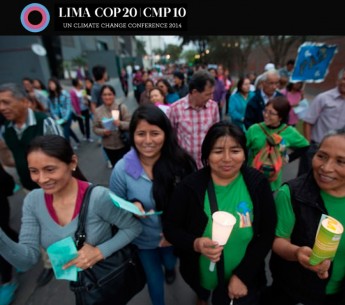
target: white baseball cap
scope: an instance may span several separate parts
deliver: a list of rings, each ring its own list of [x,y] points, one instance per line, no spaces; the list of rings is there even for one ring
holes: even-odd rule
[[[272,63],[267,63],[264,68],[265,71],[274,70],[275,69],[275,65]]]

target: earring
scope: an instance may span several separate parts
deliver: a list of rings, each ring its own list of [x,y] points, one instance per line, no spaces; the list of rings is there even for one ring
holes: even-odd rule
[[[76,168],[71,169],[74,171],[76,171]]]

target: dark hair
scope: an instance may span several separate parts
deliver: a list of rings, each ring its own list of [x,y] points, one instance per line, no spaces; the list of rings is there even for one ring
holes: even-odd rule
[[[208,71],[204,70],[198,70],[200,71],[196,71],[192,76],[189,82],[189,93],[191,93],[195,88],[198,92],[202,92],[205,91],[205,88],[207,84],[211,84],[209,85],[213,86],[215,85],[215,80],[213,76]]]
[[[184,80],[185,78],[184,72],[183,74],[181,71],[175,71],[173,74],[173,76],[179,78],[180,80]]]
[[[50,135],[37,136],[31,141],[27,151],[27,156],[32,152],[37,151],[41,151],[45,154],[51,157],[58,159],[66,164],[71,164],[73,155],[75,154],[69,142],[62,136],[49,134]],[[80,170],[78,166],[77,166],[75,171],[72,172],[72,176],[80,180],[87,181],[86,177],[83,174]]]
[[[238,80],[237,85],[237,90],[239,93],[243,93],[242,87],[244,82],[246,79],[251,80],[247,77],[242,77]]]
[[[24,77],[23,76],[22,81],[29,81],[32,85],[33,83],[33,79],[29,77]]]
[[[286,65],[294,65],[295,64],[295,60],[293,59],[289,59],[286,63]]]
[[[109,89],[116,97],[116,92],[114,87],[110,85],[106,85],[108,84],[104,85],[101,87],[100,93],[100,97],[102,95],[105,89]]]
[[[152,125],[158,126],[165,133],[165,138],[160,157],[154,165],[153,168],[153,195],[158,209],[164,209],[173,190],[176,183],[188,174],[196,170],[195,160],[183,149],[179,145],[177,139],[169,119],[161,109],[152,104],[145,104],[139,106],[134,112],[131,119],[129,128],[130,134],[130,138],[132,145],[137,152],[138,151],[134,143],[134,134],[139,122],[143,120]]]
[[[272,107],[277,111],[278,115],[281,119],[281,122],[286,123],[288,122],[289,117],[289,113],[291,109],[291,106],[289,102],[285,96],[278,96],[274,97],[268,101],[265,107],[266,107],[271,104],[272,104]]]
[[[84,81],[86,93],[89,95],[91,95],[91,89],[86,86],[86,81],[89,81],[92,85],[93,87],[94,82],[92,78],[88,77],[86,77]]]
[[[166,79],[162,78],[161,78],[157,80],[156,85],[157,87],[158,85],[158,83],[162,82],[167,88],[168,89],[168,93],[174,93],[175,91],[173,87],[171,85]]]
[[[162,89],[156,86],[154,86],[154,87],[150,89],[149,94],[150,103],[151,101],[150,96],[152,91],[155,90],[159,91],[163,97],[163,102],[164,104],[168,104],[167,99],[166,101],[166,96],[162,90]]]
[[[201,160],[204,166],[208,166],[208,159],[211,152],[216,142],[220,137],[229,136],[233,138],[236,143],[240,145],[243,150],[245,155],[246,161],[247,159],[246,137],[241,128],[234,124],[226,120],[221,121],[216,123],[211,126],[208,131],[202,143],[201,152]]]
[[[42,80],[38,79],[34,79],[33,82],[36,81],[40,84],[40,89],[43,90],[47,90],[46,86],[45,85]]]
[[[55,77],[51,77],[48,81],[48,87],[49,97],[50,99],[54,99],[56,97],[60,96],[60,95],[62,92],[62,87],[59,80]],[[49,88],[49,82],[51,82],[55,83],[56,87],[56,89],[57,90],[53,91]]]
[[[154,82],[151,78],[147,78],[149,79],[145,80],[144,84],[146,88],[146,84],[149,83],[150,83],[154,86],[155,86]]]
[[[320,143],[318,147],[320,147],[326,139],[327,139],[334,136],[345,136],[345,127],[342,128],[333,130],[331,130],[325,134]]]
[[[71,85],[75,87],[78,86],[80,83],[80,79],[78,78],[73,78],[71,82],[73,84]]]
[[[92,68],[92,73],[95,80],[96,81],[98,81],[102,79],[106,71],[106,67],[102,65],[97,65]]]

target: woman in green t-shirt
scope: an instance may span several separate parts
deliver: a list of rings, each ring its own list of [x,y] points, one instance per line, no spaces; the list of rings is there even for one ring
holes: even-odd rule
[[[273,252],[271,260],[271,268],[273,279],[273,297],[272,304],[289,305],[300,303],[308,305],[345,305],[345,239],[343,235],[334,258],[326,259],[316,265],[311,265],[309,262],[320,220],[323,215],[331,216],[345,226],[345,129],[330,132],[325,136],[312,160],[312,171],[308,173],[289,181],[280,188],[277,194],[276,203],[278,222],[276,229],[276,237],[273,244]]]
[[[266,105],[263,113],[264,121],[253,125],[249,128],[246,134],[247,142],[247,147],[249,151],[249,159],[248,164],[262,171],[267,177],[269,179],[272,191],[276,191],[280,186],[282,182],[282,171],[283,165],[294,160],[302,155],[308,148],[309,144],[306,138],[296,129],[292,126],[287,126],[288,117],[291,107],[285,96],[278,96],[269,100]],[[265,170],[262,166],[258,167],[254,161],[260,150],[266,146],[268,137],[272,137],[275,141],[276,146],[281,158],[281,165],[275,174],[272,170]],[[293,151],[288,154],[288,149]]]
[[[265,258],[271,248],[276,221],[276,217],[273,198],[267,179],[258,171],[246,165],[246,138],[240,127],[226,121],[222,121],[213,125],[208,131],[202,144],[202,161],[205,167],[184,178],[176,187],[167,209],[163,215],[163,228],[165,237],[173,244],[180,259],[180,270],[184,279],[196,293],[198,298],[197,305],[207,305],[212,291],[212,305],[229,305],[232,298],[233,304],[250,305],[258,305],[260,292],[266,283],[264,266]],[[224,245],[215,241],[212,228],[213,222],[213,213],[218,210],[229,213],[236,217],[236,223],[233,228],[230,237]],[[214,271],[210,270],[210,261],[217,265]],[[222,267],[221,256],[223,256],[224,265]]]

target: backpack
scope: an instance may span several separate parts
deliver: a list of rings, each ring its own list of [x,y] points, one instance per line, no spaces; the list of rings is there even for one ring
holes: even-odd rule
[[[283,165],[283,159],[281,150],[281,146],[283,143],[283,138],[279,134],[283,131],[288,127],[287,125],[278,132],[271,135],[267,133],[262,124],[258,124],[262,130],[266,135],[266,143],[264,147],[260,149],[260,150],[254,158],[251,166],[255,168],[265,175],[269,182],[272,182],[276,180],[281,169]]]

